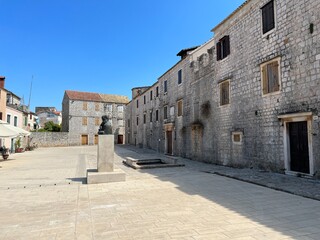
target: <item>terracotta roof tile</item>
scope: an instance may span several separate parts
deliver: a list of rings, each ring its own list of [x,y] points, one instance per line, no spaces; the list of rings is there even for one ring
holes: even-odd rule
[[[71,100],[75,100],[92,101],[101,102],[102,100],[99,94],[97,93],[83,92],[67,90],[65,92],[69,99]]]
[[[117,95],[103,94],[86,92],[82,92],[76,91],[66,90],[65,92],[69,99],[72,100],[90,101],[99,102],[117,103],[121,103],[125,104],[129,102],[129,101],[128,97],[124,96]]]
[[[120,103],[127,104],[129,101],[128,97],[124,96],[116,95],[104,94],[100,94],[100,96],[103,100],[103,102],[116,103]]]

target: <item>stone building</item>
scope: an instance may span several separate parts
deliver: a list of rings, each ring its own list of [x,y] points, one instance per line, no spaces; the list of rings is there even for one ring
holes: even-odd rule
[[[69,132],[69,142],[77,143],[84,145],[90,145],[97,144],[98,138],[97,132],[101,123],[101,117],[106,114],[112,121],[112,126],[115,137],[115,143],[122,144],[124,143],[125,128],[124,123],[124,117],[125,107],[129,100],[124,96],[113,95],[94,93],[74,91],[67,90],[65,92],[62,104],[62,132]]]
[[[213,29],[214,37],[200,47],[181,51],[182,59],[162,76],[158,80],[154,85],[135,96],[129,104],[127,113],[129,143],[152,148],[164,153],[191,158],[196,160],[238,167],[251,167],[292,174],[310,176],[320,176],[320,124],[319,120],[320,102],[320,0],[293,1],[285,0],[248,0]],[[160,89],[158,98],[148,101],[150,95],[156,88]],[[158,112],[158,121],[155,120],[155,112]]]

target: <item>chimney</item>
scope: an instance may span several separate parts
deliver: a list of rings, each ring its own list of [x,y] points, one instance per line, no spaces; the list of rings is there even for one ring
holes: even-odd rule
[[[5,77],[4,76],[0,76],[0,88],[4,88],[5,81]]]

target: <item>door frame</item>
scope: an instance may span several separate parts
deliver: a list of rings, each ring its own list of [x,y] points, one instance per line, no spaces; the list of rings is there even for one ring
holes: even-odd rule
[[[171,131],[171,139],[172,153],[169,155],[174,155],[174,127],[173,123],[168,123],[164,125],[165,139],[165,154],[169,154],[168,151],[169,147],[168,146],[168,139],[167,132]]]
[[[285,174],[296,175],[298,174],[308,176],[313,176],[314,174],[314,161],[313,152],[312,131],[312,112],[301,112],[303,113],[299,113],[287,114],[278,116],[278,118],[282,121],[283,129],[284,151]],[[307,131],[308,141],[309,163],[309,174],[292,171],[290,168],[290,162],[291,158],[290,153],[290,138],[289,134],[288,123],[293,122],[303,122],[303,121],[307,122]]]

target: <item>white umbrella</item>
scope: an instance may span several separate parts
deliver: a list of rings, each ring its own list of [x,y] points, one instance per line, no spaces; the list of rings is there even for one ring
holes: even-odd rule
[[[13,138],[19,136],[26,136],[30,135],[30,132],[27,131],[18,127],[13,126],[4,121],[0,120],[0,137],[9,137]]]

